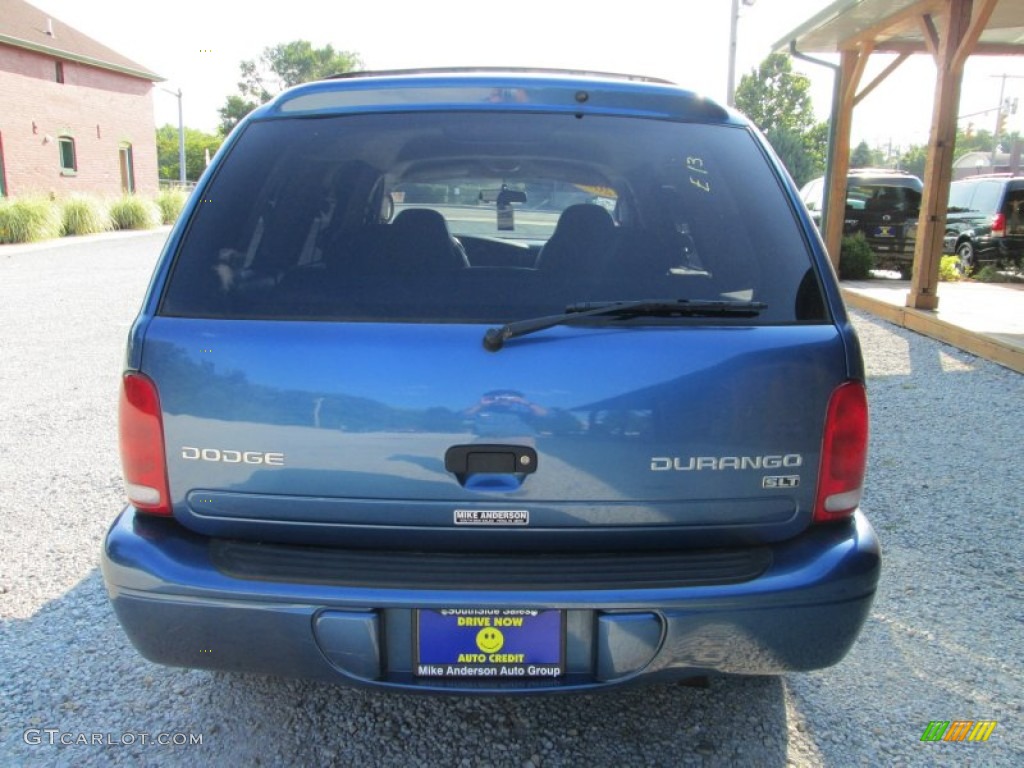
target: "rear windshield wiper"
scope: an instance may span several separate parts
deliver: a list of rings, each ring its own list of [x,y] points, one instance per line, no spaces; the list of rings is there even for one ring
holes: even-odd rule
[[[754,317],[768,307],[765,303],[753,301],[676,299],[672,300],[653,300],[582,302],[566,306],[566,313],[517,321],[498,327],[487,329],[483,339],[483,346],[490,351],[497,351],[510,339],[546,329],[582,318],[606,315],[622,317],[652,316],[681,317]]]

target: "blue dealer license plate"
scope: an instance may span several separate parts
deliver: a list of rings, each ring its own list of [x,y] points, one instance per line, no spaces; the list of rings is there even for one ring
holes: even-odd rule
[[[565,614],[558,610],[506,609],[443,609],[417,611],[416,650],[416,675],[424,677],[532,678],[558,677],[565,673]]]

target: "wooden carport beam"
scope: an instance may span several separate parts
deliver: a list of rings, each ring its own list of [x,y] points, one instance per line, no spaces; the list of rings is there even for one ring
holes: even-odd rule
[[[937,59],[939,55],[939,45],[940,41],[938,32],[934,24],[931,14],[925,14],[919,18],[919,25],[921,29],[924,43],[928,51],[933,57]]]
[[[910,52],[903,52],[880,72],[869,84],[859,91],[853,101],[853,106],[857,105],[912,55]]]
[[[982,0],[978,12],[971,21],[966,32],[957,48],[954,59],[954,67],[961,72],[968,56],[973,53],[982,33],[985,29],[997,4],[998,0]],[[972,9],[971,3],[967,3],[967,11],[969,17]]]
[[[844,224],[847,178],[849,170],[849,149],[851,136],[853,108],[910,57],[910,52],[903,52],[858,93],[858,87],[875,45],[868,40],[862,40],[852,47],[841,53],[839,95],[840,102],[834,141],[830,147],[829,166],[830,170],[829,203],[830,209],[826,215],[824,236],[826,247],[833,265],[838,269]]]
[[[938,305],[937,286],[942,251],[956,131],[956,122],[964,63],[988,22],[997,0],[983,0],[972,20],[973,0],[946,0],[944,34],[939,36],[936,60],[937,73],[933,111],[925,173],[926,185],[923,194],[915,248],[913,277],[906,305],[918,309],[936,309]]]

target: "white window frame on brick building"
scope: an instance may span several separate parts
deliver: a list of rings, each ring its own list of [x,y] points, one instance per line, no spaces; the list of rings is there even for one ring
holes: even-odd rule
[[[123,141],[119,143],[119,164],[121,177],[122,191],[127,194],[134,194],[135,190],[134,160],[132,146],[130,142]]]
[[[3,136],[1,131],[0,134],[0,198],[7,197],[7,191],[6,174],[5,170],[4,159]]]
[[[61,171],[62,175],[76,175],[78,170],[77,165],[77,156],[74,137],[67,135],[62,135],[58,137],[57,141]]]

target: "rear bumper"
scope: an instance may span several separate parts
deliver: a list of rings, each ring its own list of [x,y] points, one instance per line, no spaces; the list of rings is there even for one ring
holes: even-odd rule
[[[905,222],[892,225],[892,235],[884,236],[878,233],[879,225],[853,221],[847,221],[844,226],[844,236],[851,236],[861,233],[873,251],[891,255],[912,257],[915,249],[917,229],[915,222]]]
[[[905,257],[908,259],[912,259],[914,253],[915,241],[905,241],[875,240],[869,239],[868,244],[874,252],[896,257]]]
[[[994,238],[997,254],[997,258],[1003,261],[1015,263],[1019,265],[1024,257],[1024,236],[1008,236],[1000,238]]]
[[[886,254],[894,256],[904,256],[911,258],[914,253],[916,242],[916,231],[908,234],[910,236],[888,237],[865,236],[868,244],[874,252]]]
[[[997,261],[1007,263],[1020,263],[1024,258],[1024,236],[1015,236],[993,237],[986,235],[982,236],[966,237],[973,245],[976,261],[987,262]],[[955,253],[958,241],[964,236],[963,231],[945,235],[944,240],[943,252],[949,254]]]
[[[619,588],[612,584],[563,589],[557,582],[540,588],[416,587],[390,588],[231,576],[216,567],[210,540],[187,531],[175,522],[139,516],[129,507],[116,520],[106,538],[102,558],[103,575],[117,616],[136,648],[149,660],[169,665],[303,677],[345,683],[421,691],[526,693],[593,689],[643,679],[667,679],[712,673],[771,674],[825,667],[838,662],[852,645],[870,609],[880,571],[879,545],[871,526],[859,512],[849,523],[814,529],[795,539],[771,547],[770,564],[756,577],[737,583]],[[553,680],[416,678],[413,667],[413,615],[416,608],[482,608],[558,608],[566,611],[566,675]]]

